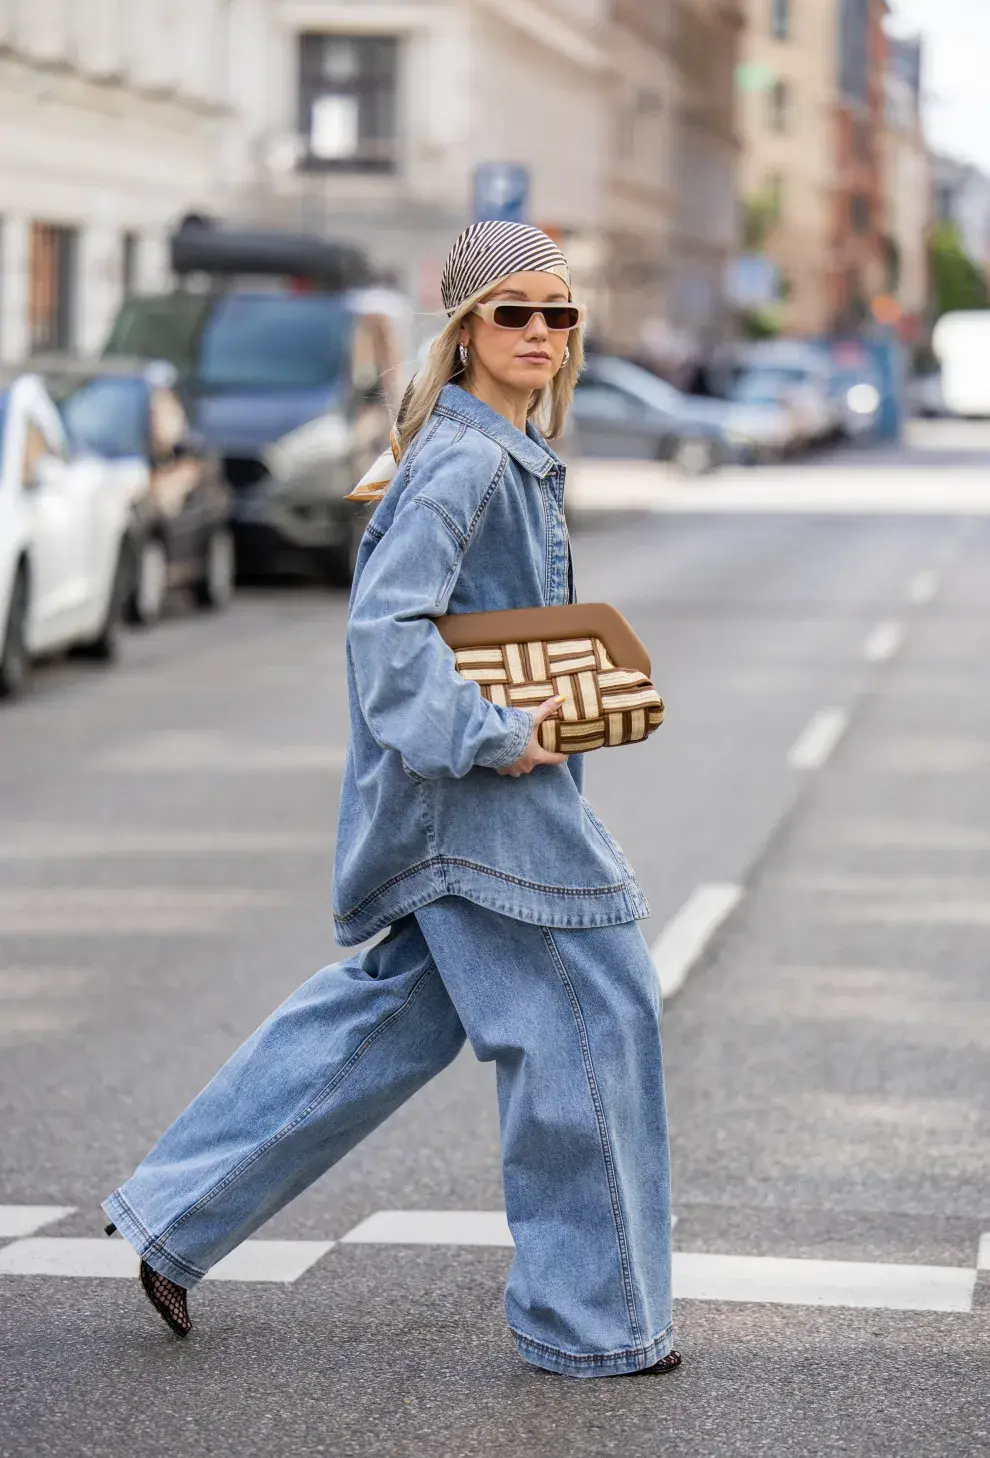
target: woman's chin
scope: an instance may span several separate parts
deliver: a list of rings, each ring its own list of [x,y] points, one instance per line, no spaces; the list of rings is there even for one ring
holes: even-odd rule
[[[542,389],[552,381],[555,372],[551,365],[541,364],[532,364],[518,363],[512,372],[512,383],[522,389],[537,390]]]

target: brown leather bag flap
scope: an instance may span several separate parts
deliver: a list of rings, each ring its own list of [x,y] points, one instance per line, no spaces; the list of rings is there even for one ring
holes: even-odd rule
[[[624,617],[611,605],[604,603],[581,603],[554,607],[544,607],[466,614],[450,614],[436,619],[436,625],[444,641],[452,650],[500,645],[506,643],[542,642],[589,637],[599,638],[617,667],[639,671],[650,679],[652,670],[647,650]]]

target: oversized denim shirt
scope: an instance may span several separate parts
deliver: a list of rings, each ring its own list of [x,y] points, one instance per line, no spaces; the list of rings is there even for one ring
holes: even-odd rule
[[[578,756],[517,778],[496,774],[524,753],[534,725],[529,712],[489,704],[475,683],[462,679],[432,619],[445,614],[565,604],[573,599],[570,552],[563,511],[564,467],[532,425],[525,434],[457,386],[447,386],[374,513],[359,549],[350,603],[346,651],[351,736],[344,771],[334,874],[335,927],[339,944],[354,946],[423,904],[453,894],[524,922],[572,929],[615,924],[649,916],[649,908],[620,849],[582,798],[582,765]]]

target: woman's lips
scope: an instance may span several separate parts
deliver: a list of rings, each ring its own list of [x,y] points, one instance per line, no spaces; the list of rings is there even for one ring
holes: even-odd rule
[[[530,352],[516,357],[521,360],[532,363],[545,363],[550,361],[550,355],[542,352]]]

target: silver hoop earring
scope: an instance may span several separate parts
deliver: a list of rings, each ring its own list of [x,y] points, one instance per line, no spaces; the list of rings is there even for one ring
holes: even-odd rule
[[[469,364],[470,356],[469,347],[463,343],[458,346],[458,354],[462,370],[466,370]]]
[[[569,362],[572,355],[568,344],[565,348],[562,359],[562,365],[567,365]]]

